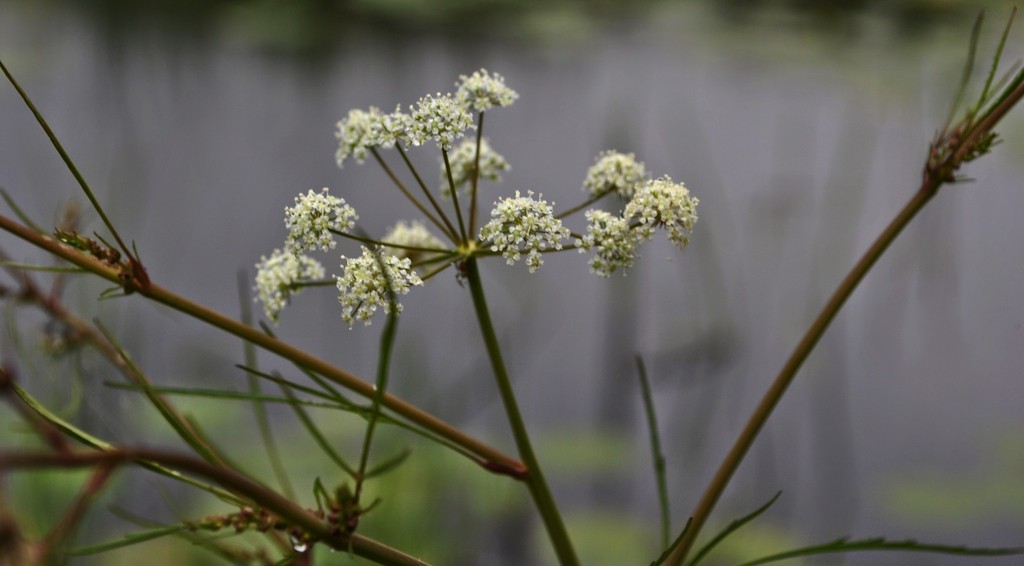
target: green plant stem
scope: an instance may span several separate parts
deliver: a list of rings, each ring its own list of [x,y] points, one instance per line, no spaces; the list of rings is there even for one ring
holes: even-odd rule
[[[652,392],[648,378],[645,365],[641,356],[637,355],[635,359],[638,371],[644,408],[648,423],[653,463],[656,479],[662,531],[662,548],[667,549],[670,544],[670,513],[668,492],[667,488],[665,459],[662,451]]]
[[[523,479],[527,486],[543,521],[559,561],[562,566],[579,564],[578,560],[556,504],[542,473],[539,463],[534,453],[525,424],[521,415],[507,370],[503,360],[500,347],[489,312],[476,259],[470,258],[466,260],[469,285],[480,328],[519,454],[526,467]]]
[[[115,466],[128,463],[155,463],[192,474],[202,476],[219,484],[234,493],[254,502],[318,538],[324,543],[338,550],[346,551],[350,550],[357,555],[388,565],[412,565],[423,566],[425,563],[381,543],[357,534],[346,537],[334,534],[327,523],[289,499],[241,474],[229,469],[214,466],[200,459],[148,448],[119,448],[106,451],[89,452],[49,453],[34,451],[13,451],[0,453],[0,471],[21,469],[56,468],[65,469],[98,466]]]
[[[883,231],[840,284],[794,350],[752,414],[702,496],[692,516],[692,522],[683,539],[666,561],[667,566],[677,566],[684,563],[686,557],[712,510],[765,423],[789,386],[800,368],[843,305],[875,263],[906,226],[938,191],[941,181],[934,177],[925,181],[916,193]]]
[[[482,142],[482,136],[485,111],[479,111],[476,138],[476,145],[474,157],[474,164],[471,181],[471,194],[470,211],[469,230],[472,235],[476,232],[478,212],[478,191],[480,168],[480,153]]]
[[[405,186],[397,177],[380,155],[376,148],[371,147],[370,151],[384,171],[396,186],[419,211],[426,216],[452,243],[457,243],[456,235],[454,228],[441,209],[431,200],[434,207],[440,214],[444,224],[427,209]],[[409,167],[412,168],[411,164],[400,147],[398,148]],[[430,196],[428,191],[427,195]]]
[[[449,183],[451,196],[459,228],[459,233],[461,237],[461,242],[467,242],[468,240],[466,228],[459,203],[456,186],[455,186],[450,164],[449,156],[447,150],[442,149],[442,154],[447,178]]]
[[[376,382],[371,411],[368,420],[358,470],[355,481],[354,499],[359,502],[366,475],[374,432],[380,415],[382,398],[386,392],[390,365],[398,319],[397,306],[395,299],[391,280],[387,277],[382,258],[378,254],[378,261],[381,266],[381,273],[385,274],[389,287],[389,300],[391,311],[388,315],[381,337],[381,345],[379,350]]]
[[[611,193],[611,189],[606,191],[593,195],[581,203],[573,207],[555,215],[555,219],[563,219],[596,202]]]
[[[100,217],[102,221],[116,241],[126,257],[133,258],[132,252],[124,242],[101,206],[87,183],[40,112],[3,63],[0,60],[0,69],[19,94],[54,147]]]
[[[458,240],[454,239],[457,234],[455,229],[450,220],[425,183],[406,153],[399,144],[396,144],[396,148],[410,172],[413,176],[421,190],[431,204],[447,225],[454,242],[458,243]]]
[[[139,294],[248,341],[314,372],[368,399],[372,399],[374,394],[372,385],[345,371],[294,346],[259,331],[238,321],[151,283],[144,289],[137,290]],[[395,413],[464,449],[478,458],[477,463],[494,472],[519,477],[524,473],[524,464],[413,405],[388,393],[380,404]],[[118,276],[120,271],[50,237],[36,232],[0,214],[0,228],[48,252],[114,283],[120,283]]]

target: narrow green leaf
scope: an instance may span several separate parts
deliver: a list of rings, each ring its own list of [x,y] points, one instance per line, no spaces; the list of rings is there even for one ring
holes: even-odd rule
[[[14,391],[24,403],[41,417],[55,426],[69,436],[88,446],[101,450],[108,451],[114,449],[114,446],[79,429],[51,412],[17,384],[12,384]],[[214,495],[223,501],[234,506],[246,505],[246,501],[216,486],[200,482],[162,465],[151,462],[142,461],[137,463],[142,467],[175,480],[185,483]]]
[[[688,564],[692,566],[696,565],[702,559],[716,546],[731,534],[763,513],[774,504],[777,499],[781,496],[782,492],[780,490],[766,503],[751,513],[732,522],[701,549]]]
[[[198,435],[194,429],[179,415],[172,408],[158,393],[153,390],[152,385],[145,375],[132,359],[116,338],[98,319],[93,322],[106,339],[116,351],[132,375],[138,382],[146,396],[164,419],[186,444],[190,447],[202,458],[215,465],[223,465],[223,460],[215,451],[211,445]]]
[[[411,449],[407,448],[403,448],[398,454],[379,463],[365,473],[365,478],[371,478],[385,474],[393,470],[406,461],[411,454]]]
[[[977,47],[984,18],[984,13],[982,10],[977,17],[973,26],[969,43],[968,54],[958,88],[953,100],[948,117],[941,131],[945,132],[949,130],[958,111],[962,104],[973,69]]]
[[[42,234],[47,234],[48,232],[44,230],[38,225],[33,222],[21,209],[5,189],[0,186],[0,198],[2,198],[11,209],[21,222],[36,232]]]
[[[692,521],[692,516],[687,521],[680,533],[672,543],[650,566],[659,566],[664,563],[671,554],[680,544],[690,528]]]
[[[1008,548],[977,548],[936,544],[920,543],[913,540],[891,541],[879,537],[875,538],[851,541],[847,538],[841,538],[828,543],[806,547],[768,556],[744,563],[740,566],[753,566],[798,557],[827,554],[869,551],[889,551],[934,553],[965,556],[1000,556],[1020,554],[1024,554],[1024,547]]]
[[[1017,10],[1016,5],[1012,8],[1002,35],[994,56],[992,64],[981,94],[979,99],[981,105],[988,97],[989,91],[997,71],[1002,54]]]
[[[223,400],[258,401],[270,403],[289,404],[296,403],[302,405],[319,408],[342,410],[348,409],[333,402],[326,402],[298,399],[292,400],[286,397],[277,396],[266,394],[255,395],[250,393],[237,391],[179,387],[150,386],[150,390],[156,393],[168,395],[176,395]],[[137,392],[144,392],[145,388],[135,384],[116,382],[104,382],[104,385],[111,388]]]
[[[662,534],[662,547],[665,548],[669,546],[671,528],[669,502],[667,487],[665,459],[662,451],[652,393],[645,366],[642,357],[637,355],[635,359],[641,386],[642,398],[648,426],[654,470],[657,484]]]
[[[87,270],[78,267],[68,266],[42,266],[38,265],[21,263],[10,261],[0,261],[0,266],[29,271],[49,272],[68,273],[87,273]]]
[[[176,534],[188,528],[183,525],[173,525],[171,526],[161,527],[126,535],[120,539],[86,547],[71,550],[66,553],[72,556],[81,556],[101,553],[141,543],[147,541],[166,536]]]
[[[347,474],[355,479],[356,472],[334,449],[329,442],[316,425],[313,420],[303,408],[290,389],[285,384],[280,384],[281,389],[288,399],[293,410],[304,426],[317,444],[326,455],[340,468]]]

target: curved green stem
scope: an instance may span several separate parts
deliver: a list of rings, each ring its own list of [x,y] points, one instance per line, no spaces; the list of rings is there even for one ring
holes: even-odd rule
[[[490,316],[477,263],[475,258],[466,259],[468,280],[480,328],[520,457],[526,466],[525,474],[522,479],[526,484],[541,516],[559,561],[563,565],[575,565],[579,563],[554,499],[544,478],[538,461],[535,455],[503,360],[499,343]]]

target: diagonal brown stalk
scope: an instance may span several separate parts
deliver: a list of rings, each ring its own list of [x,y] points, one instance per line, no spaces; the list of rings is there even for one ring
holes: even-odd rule
[[[957,181],[955,174],[963,164],[988,151],[996,124],[1024,97],[1024,73],[1018,73],[980,118],[975,121],[975,111],[989,102],[983,98],[958,124],[940,131],[932,145],[923,172],[921,185],[913,196],[883,231],[842,281],[798,344],[753,412],[704,492],[691,517],[691,522],[665,564],[675,566],[683,564],[697,537],[732,477],[769,417],[802,366],[841,308],[876,262],[911,221],[938,192],[943,185]],[[943,159],[933,159],[937,155],[943,155]]]

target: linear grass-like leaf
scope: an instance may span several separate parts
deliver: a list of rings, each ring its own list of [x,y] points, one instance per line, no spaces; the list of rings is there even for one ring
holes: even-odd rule
[[[146,396],[165,420],[180,437],[200,456],[212,464],[220,466],[224,465],[224,460],[206,439],[202,438],[186,419],[180,415],[156,392],[152,389],[152,385],[141,370],[134,362],[126,351],[113,335],[100,321],[96,319],[95,324],[104,337],[113,347],[128,369],[130,373],[138,382]]]
[[[168,526],[155,528],[130,534],[118,539],[94,545],[70,550],[66,554],[73,556],[82,556],[101,553],[137,544],[158,538],[179,533],[188,529],[186,525],[172,525]]]
[[[8,192],[4,188],[0,188],[0,196],[21,222],[38,233],[43,234],[48,233],[30,219],[15,202]]]
[[[197,388],[162,386],[153,386],[149,388],[154,392],[169,395],[176,395],[211,399],[249,401],[257,400],[266,403],[289,404],[295,403],[310,407],[330,409],[344,409],[337,404],[332,402],[297,399],[292,400],[286,397],[264,394],[256,395],[242,391],[221,390]],[[142,392],[146,389],[136,384],[114,382],[104,382],[105,386],[116,389],[138,392]]]
[[[69,436],[88,446],[105,451],[114,449],[113,445],[91,435],[62,419],[50,411],[16,383],[11,385],[15,392],[24,403],[41,417],[55,426]],[[195,480],[165,466],[151,462],[141,461],[139,465],[149,470],[170,478],[187,484],[214,495],[226,503],[235,506],[245,505],[247,502],[231,493],[218,487]]]
[[[638,371],[645,414],[647,419],[654,471],[656,477],[662,534],[662,548],[669,547],[671,525],[668,493],[667,486],[665,460],[661,446],[657,420],[654,407],[653,397],[645,365],[641,356],[637,355],[635,359]]]
[[[847,538],[841,538],[831,542],[792,550],[764,557],[744,563],[740,566],[754,566],[799,557],[828,554],[870,551],[922,552],[964,556],[1002,556],[1018,554],[1024,554],[1024,547],[1008,548],[975,548],[963,546],[921,543],[914,540],[890,541],[880,537],[852,541]]]
[[[763,513],[775,503],[782,493],[780,490],[766,503],[752,512],[732,522],[701,549],[688,564],[694,566],[709,553],[720,543],[731,534]]]
[[[280,386],[293,410],[304,426],[310,435],[325,454],[341,469],[352,478],[356,477],[357,473],[337,452],[316,425],[314,421],[303,408],[301,402],[295,397],[293,392],[283,383]]]
[[[8,261],[0,261],[0,266],[19,270],[45,272],[70,273],[88,273],[88,271],[78,267],[58,266],[45,266]]]

